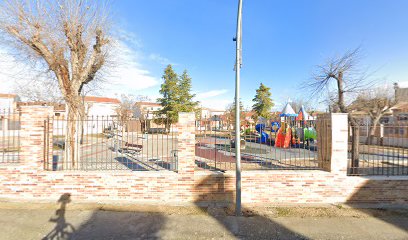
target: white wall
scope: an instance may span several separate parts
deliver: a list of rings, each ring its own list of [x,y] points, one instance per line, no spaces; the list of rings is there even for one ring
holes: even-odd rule
[[[88,115],[89,116],[112,116],[117,115],[116,109],[119,107],[119,104],[111,103],[99,103],[91,102],[87,102],[85,103]]]

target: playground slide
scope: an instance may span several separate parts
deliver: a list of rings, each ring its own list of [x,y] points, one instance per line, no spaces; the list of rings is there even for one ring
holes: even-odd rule
[[[289,128],[286,129],[286,134],[283,134],[280,128],[278,131],[277,136],[275,142],[275,147],[284,148],[289,148],[291,142],[292,136],[292,130]]]
[[[266,124],[257,124],[255,127],[256,131],[259,133],[261,133],[260,142],[261,143],[266,143],[269,138],[269,136],[265,131],[264,133],[265,125]]]

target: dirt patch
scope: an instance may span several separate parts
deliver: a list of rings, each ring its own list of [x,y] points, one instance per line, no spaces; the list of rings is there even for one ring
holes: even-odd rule
[[[243,207],[242,213],[244,217],[249,217],[262,216],[270,218],[289,217],[301,217],[299,218],[313,217],[317,218],[322,217],[351,217],[356,218],[379,217],[395,216],[408,217],[408,209],[380,208],[357,208],[345,207],[342,205],[334,205],[336,206],[318,207],[293,206],[283,207],[272,206],[274,207],[259,206]],[[235,210],[233,207],[217,208],[212,207],[186,206],[153,205],[139,204],[109,204],[87,203],[72,203],[67,207],[70,210],[94,210],[118,212],[142,212],[150,214],[175,215],[215,215],[235,216]],[[0,201],[0,209],[58,209],[59,205],[56,203],[43,203],[21,202],[14,202]]]

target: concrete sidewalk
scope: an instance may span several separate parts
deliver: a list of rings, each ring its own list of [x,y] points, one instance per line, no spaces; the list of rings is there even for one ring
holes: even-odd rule
[[[6,204],[0,207],[0,239],[24,239],[371,239],[408,239],[408,217],[407,210],[386,210],[348,209],[336,207],[326,208],[256,208],[257,210],[245,210],[245,217],[235,217],[230,210],[222,208],[174,207],[148,207],[144,206],[118,207],[100,207],[93,209],[88,207],[82,208],[76,205],[60,204],[50,207],[51,205],[30,207]]]

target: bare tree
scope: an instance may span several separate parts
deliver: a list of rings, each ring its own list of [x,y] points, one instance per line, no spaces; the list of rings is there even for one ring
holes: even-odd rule
[[[36,102],[57,103],[61,103],[63,100],[58,88],[58,86],[47,80],[23,81],[18,82],[14,87],[14,92],[24,101]]]
[[[353,114],[353,111],[358,111],[368,115],[370,118],[370,124],[369,135],[366,142],[368,144],[372,144],[374,138],[375,132],[380,120],[386,113],[390,112],[390,110],[396,103],[395,98],[394,100],[392,89],[388,87],[383,87],[365,91],[363,94],[358,95],[357,99],[348,107],[351,113]]]
[[[332,100],[336,109],[342,113],[350,113],[346,103],[346,95],[350,98],[371,86],[374,83],[366,81],[367,77],[365,73],[358,69],[359,58],[361,49],[357,48],[346,53],[342,57],[329,59],[326,63],[317,67],[318,69],[311,82],[306,83],[306,87],[310,88],[313,96],[321,96],[328,93]],[[354,172],[359,165],[359,127],[358,120],[354,118],[349,114],[347,119],[352,127],[352,168]],[[335,89],[335,98],[333,98],[333,89]]]
[[[65,158],[71,161],[74,166],[79,162],[79,142],[82,125],[82,120],[85,115],[85,111],[81,96],[81,92],[85,85],[93,81],[106,62],[108,54],[108,46],[110,46],[107,17],[107,5],[98,1],[76,0],[62,0],[58,1],[44,0],[4,0],[0,5],[0,30],[5,33],[9,45],[25,56],[41,63],[45,71],[52,72],[57,83],[62,96],[68,107],[68,124],[66,137]]]
[[[311,110],[310,106],[309,108],[309,103],[303,99],[301,98],[296,98],[291,101],[291,105],[295,112],[298,113],[303,105],[303,107],[307,109],[304,110]]]

